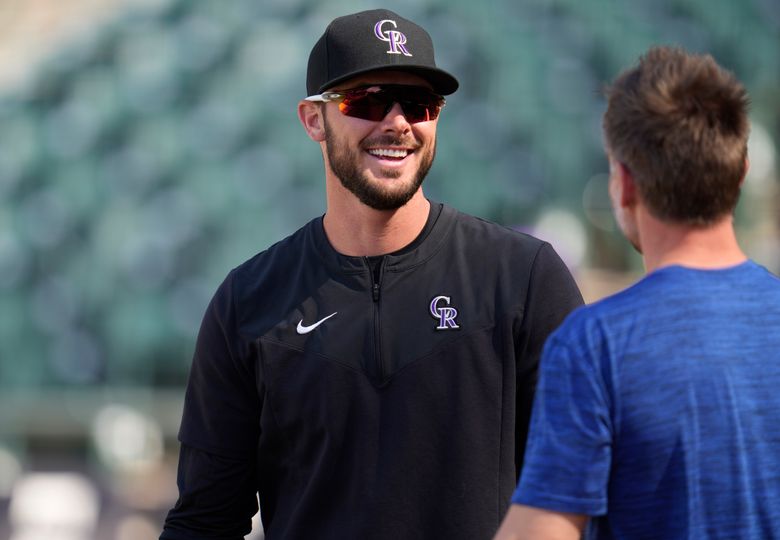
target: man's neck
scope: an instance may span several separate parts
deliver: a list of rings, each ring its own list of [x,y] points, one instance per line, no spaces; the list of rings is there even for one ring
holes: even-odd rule
[[[710,226],[701,228],[662,221],[643,211],[638,224],[639,234],[646,271],[650,272],[663,266],[678,265],[694,268],[707,269],[723,268],[739,264],[748,259],[738,244],[733,226],[733,218],[729,216]]]
[[[361,203],[355,197],[341,198],[329,198],[327,211],[324,217],[323,224],[327,237],[334,249],[342,254],[350,256],[377,256],[397,251],[414,241],[423,229],[427,221],[430,209],[430,204],[423,194],[421,189],[403,206],[395,210],[385,211],[376,210]]]

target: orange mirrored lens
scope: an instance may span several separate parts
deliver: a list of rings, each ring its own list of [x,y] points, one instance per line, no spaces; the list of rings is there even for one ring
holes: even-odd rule
[[[346,91],[342,100],[339,104],[339,109],[342,114],[349,116],[372,121],[380,121],[385,117],[395,103],[399,103],[407,120],[411,123],[436,120],[445,100],[440,96],[424,88],[404,85],[376,85],[369,87]]]

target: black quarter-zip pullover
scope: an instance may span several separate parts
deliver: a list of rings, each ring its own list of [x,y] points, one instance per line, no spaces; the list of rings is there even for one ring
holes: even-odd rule
[[[583,300],[569,272],[550,245],[524,234],[459,212],[445,205],[432,205],[432,220],[411,248],[381,257],[374,273],[367,258],[342,256],[330,246],[319,218],[232,271],[219,288],[204,317],[191,370],[180,434],[179,501],[167,519],[162,539],[242,538],[248,531],[258,492],[266,539],[488,539],[496,532],[519,476],[540,353],[546,337]]]

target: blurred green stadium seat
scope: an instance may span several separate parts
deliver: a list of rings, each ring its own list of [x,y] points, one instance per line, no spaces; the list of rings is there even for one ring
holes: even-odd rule
[[[168,0],[149,10],[133,10],[86,33],[36,66],[33,81],[22,93],[0,95],[0,388],[77,388],[105,386],[179,386],[184,384],[199,320],[213,290],[228,270],[324,211],[321,158],[300,127],[294,110],[303,93],[308,50],[331,17],[362,7],[348,1],[331,4],[283,0],[268,1]],[[623,3],[564,0],[500,1],[480,4],[466,0],[403,2],[396,10],[425,24],[436,38],[438,62],[461,79],[461,91],[451,96],[440,122],[438,159],[426,184],[430,196],[511,226],[529,227],[546,208],[563,207],[583,220],[582,195],[588,179],[606,170],[600,142],[601,86],[654,42],[671,42],[713,52],[755,89],[754,104],[776,139],[780,114],[778,62],[779,9],[772,1],[676,0]],[[618,241],[612,249],[629,249]]]

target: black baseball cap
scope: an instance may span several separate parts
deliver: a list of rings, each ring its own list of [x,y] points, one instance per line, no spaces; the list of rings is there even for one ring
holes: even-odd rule
[[[456,78],[436,66],[432,38],[422,27],[386,9],[376,9],[351,14],[334,19],[314,46],[309,56],[307,74],[307,95],[319,94],[343,81],[364,73],[379,70],[396,70],[414,73],[426,79],[438,94],[447,95],[456,91],[459,85]]]

